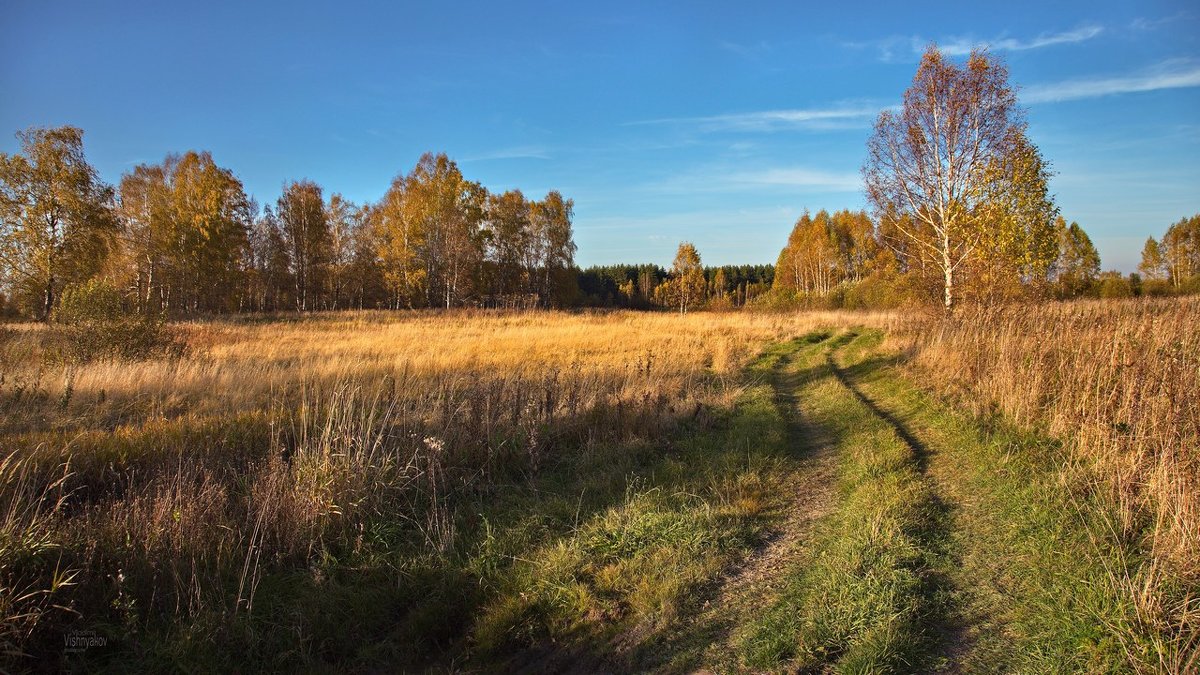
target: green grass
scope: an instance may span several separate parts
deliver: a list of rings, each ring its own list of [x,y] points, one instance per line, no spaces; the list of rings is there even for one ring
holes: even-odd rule
[[[898,365],[898,357],[883,350],[880,332],[846,333],[802,351],[796,361],[808,370],[797,394],[802,417],[832,438],[840,458],[838,508],[819,524],[812,543],[786,574],[785,590],[771,608],[739,631],[741,666],[756,670],[832,670],[838,672],[927,672],[954,667],[957,672],[1183,672],[1187,646],[1145,608],[1136,606],[1135,581],[1148,572],[1139,539],[1118,536],[1117,507],[1058,442],[1015,428],[999,419],[981,420],[961,412],[918,387]],[[1179,596],[1186,602],[1189,590],[1180,582]]]
[[[634,668],[655,656],[650,646],[679,628],[680,622],[698,610],[713,582],[723,569],[749,552],[781,509],[782,479],[792,458],[788,454],[786,424],[776,404],[768,376],[788,350],[776,347],[749,368],[751,383],[733,410],[721,417],[713,431],[683,435],[666,454],[631,478],[620,500],[579,523],[570,533],[520,555],[510,554],[518,562],[498,582],[501,590],[484,609],[472,632],[477,661],[522,650],[571,652],[570,661],[603,659],[608,667]],[[508,667],[527,663],[523,655]]]
[[[744,631],[741,649],[745,664],[754,669],[832,669],[843,672],[911,671],[916,668],[927,640],[922,630],[922,618],[931,611],[926,602],[928,544],[926,535],[931,517],[931,494],[919,471],[916,453],[887,423],[862,404],[837,379],[826,354],[855,338],[845,333],[829,341],[808,346],[797,359],[808,372],[797,394],[806,423],[832,437],[839,460],[839,507],[819,524],[810,556],[796,562],[790,572],[781,598]]]
[[[1180,647],[1161,626],[1152,625],[1140,616],[1123,579],[1128,574],[1135,577],[1144,558],[1136,541],[1116,536],[1117,509],[1106,492],[1093,489],[1084,467],[1075,463],[1060,443],[1013,427],[1001,419],[981,420],[960,412],[913,385],[888,356],[872,348],[845,353],[847,379],[929,450],[928,473],[954,507],[949,544],[954,563],[944,570],[959,593],[958,604],[963,620],[974,627],[960,664],[964,672],[1073,672],[1106,673],[1171,670],[1181,656]]]

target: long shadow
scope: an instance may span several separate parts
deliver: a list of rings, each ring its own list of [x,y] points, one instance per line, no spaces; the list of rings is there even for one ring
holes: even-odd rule
[[[511,657],[497,662],[482,661],[479,665],[498,667],[511,672],[620,672],[632,668],[643,670],[665,665],[671,660],[673,649],[693,639],[717,639],[728,626],[717,624],[697,626],[678,635],[657,635],[619,636],[615,639],[599,639],[594,635],[552,643],[540,642],[522,649]],[[829,339],[830,333],[817,333],[776,345],[763,353],[747,371],[752,378],[772,386],[774,407],[785,425],[785,455],[801,461],[812,453],[811,441],[806,438],[797,415],[795,389],[808,378],[827,374],[824,364],[797,372],[792,368],[797,353],[807,346],[821,343]],[[716,581],[694,590],[688,603],[696,612],[706,602],[717,597],[721,584]],[[655,465],[664,458],[661,453],[652,451],[641,466],[644,474],[653,475]],[[601,511],[618,501],[582,505],[583,520]],[[682,486],[660,479],[655,481],[656,487],[674,491]],[[776,535],[768,534],[754,543],[756,547],[768,546]],[[636,643],[622,647],[626,637]],[[696,430],[682,430],[682,435],[700,432]]]
[[[860,402],[888,424],[899,437],[911,448],[918,471],[923,475],[927,473],[928,463],[928,449],[893,415],[880,407],[854,384],[851,374],[858,376],[873,372],[897,362],[899,357],[885,358],[873,358],[846,369],[839,366],[833,358],[833,350],[826,354],[827,362],[833,374],[852,394]]]
[[[828,433],[802,419],[798,406],[798,390],[811,379],[828,376],[828,367],[823,363],[799,370],[792,369],[797,357],[805,348],[827,342],[833,335],[828,332],[818,332],[775,345],[759,359],[772,359],[766,381],[772,386],[774,407],[785,425],[784,453],[794,460],[802,463],[814,455],[830,438]],[[703,666],[703,647],[724,640],[735,627],[736,616],[718,616],[686,626],[677,633],[644,640],[634,652],[633,658],[624,663],[610,663],[606,665],[627,667],[634,663],[639,670],[667,669],[673,672],[691,672]],[[723,575],[697,590],[694,603],[697,609],[718,598],[728,577]],[[762,551],[784,534],[781,530],[769,532],[755,543],[755,551]],[[753,551],[748,557],[733,563],[732,570],[754,557]]]
[[[911,449],[915,468],[925,478],[930,450],[913,435],[899,418],[881,407],[861,390],[856,382],[899,361],[899,357],[874,357],[844,368],[837,364],[834,354],[859,336],[854,331],[836,335],[815,334],[780,344],[764,355],[760,372],[773,388],[774,405],[785,423],[787,455],[801,461],[813,455],[819,447],[821,430],[806,424],[797,410],[797,390],[812,379],[832,375],[875,415],[884,420]],[[526,649],[524,656],[504,663],[504,667],[518,672],[615,672],[631,668],[655,670],[659,667],[691,669],[700,667],[703,650],[680,657],[678,650],[689,645],[718,641],[732,626],[732,618],[719,617],[687,628],[675,635],[642,635],[633,650],[622,655],[613,651],[615,645],[610,642],[541,644]],[[927,566],[920,571],[924,609],[923,618],[929,629],[929,651],[952,657],[965,642],[966,625],[951,612],[953,586],[948,577],[934,566]],[[927,516],[912,535],[933,558],[947,558],[947,541],[952,519],[951,507],[931,488],[923,506]],[[796,357],[805,347],[822,343],[827,349],[825,362],[797,371],[792,369]],[[695,592],[696,612],[704,601],[718,597],[722,582],[716,581]],[[757,546],[768,546],[776,535],[768,535]]]
[[[788,449],[803,458],[810,456],[818,449],[819,443],[806,436],[806,431],[813,431],[801,418],[798,405],[799,401],[797,392],[807,381],[825,374],[825,368],[816,365],[797,372],[789,372],[789,367],[794,363],[797,353],[805,347],[820,344],[830,339],[830,333],[814,333],[786,343],[787,351],[783,352],[772,368],[770,382],[774,392],[774,403],[779,414],[786,424]]]
[[[848,389],[856,399],[889,425],[896,434],[911,449],[915,466],[928,486],[928,496],[923,505],[927,516],[922,526],[912,533],[934,559],[948,561],[953,557],[950,548],[949,536],[953,527],[954,507],[943,499],[928,476],[929,449],[905,425],[898,417],[880,406],[863,392],[856,382],[901,361],[901,356],[875,356],[848,367],[839,366],[833,353],[853,340],[853,335],[826,353],[828,366],[838,381]],[[922,598],[928,603],[925,608],[924,617],[932,631],[933,641],[929,651],[938,650],[951,662],[969,646],[968,626],[953,599],[954,584],[947,574],[933,566],[921,570]]]

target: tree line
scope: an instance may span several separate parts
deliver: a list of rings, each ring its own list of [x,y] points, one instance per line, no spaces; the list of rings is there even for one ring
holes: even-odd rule
[[[1139,270],[1145,290],[1150,293],[1185,292],[1200,293],[1200,213],[1183,219],[1169,226],[1160,241],[1149,236],[1143,248]]]
[[[494,195],[466,177],[447,155],[426,153],[408,173],[397,177],[378,203],[355,204],[307,179],[287,183],[275,203],[260,209],[231,170],[218,166],[210,153],[191,151],[135,167],[114,186],[104,184],[83,154],[83,131],[70,126],[20,132],[21,152],[0,155],[0,307],[10,313],[44,320],[52,315],[64,290],[100,280],[117,288],[134,311],[148,315],[186,316],[237,311],[327,310],[374,307],[560,306],[577,301],[572,200],[553,190],[540,200],[530,200],[517,189]]]
[[[772,302],[779,303],[800,303],[863,308],[939,302],[944,291],[942,269],[928,263],[916,243],[908,239],[889,221],[876,222],[867,212],[844,210],[831,213],[823,210],[814,215],[806,212],[798,219],[776,263]],[[1069,298],[1098,293],[1102,278],[1099,255],[1084,228],[1057,215],[1043,228],[1038,228],[1019,246],[985,245],[955,268],[960,278],[956,299],[976,304],[1007,302],[1024,298]]]
[[[581,271],[578,278],[582,304],[597,307],[615,307],[637,309],[649,309],[657,307],[678,308],[676,303],[680,281],[672,282],[672,276],[678,276],[674,265],[669,269],[656,264],[618,264],[602,266],[592,266]],[[768,264],[748,265],[700,266],[704,287],[690,299],[688,307],[706,306],[717,309],[742,307],[771,290],[776,266]],[[689,266],[694,245],[690,251],[685,250],[685,259]],[[694,271],[690,280],[695,281]],[[697,261],[700,253],[695,252]]]

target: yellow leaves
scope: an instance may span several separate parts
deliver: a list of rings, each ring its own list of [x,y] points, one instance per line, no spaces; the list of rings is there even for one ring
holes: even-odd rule
[[[82,143],[83,133],[78,127],[32,128],[18,134],[22,146],[21,154],[11,155],[0,153],[0,261],[12,291],[32,314],[44,317],[49,313],[58,292],[66,285],[84,280],[103,262],[116,229],[116,220],[111,210],[112,188],[99,181],[94,169],[85,160]]]

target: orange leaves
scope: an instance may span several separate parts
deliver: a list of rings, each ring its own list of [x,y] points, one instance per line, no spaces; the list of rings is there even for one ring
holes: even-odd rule
[[[862,170],[869,199],[883,219],[913,219],[924,227],[896,227],[921,256],[921,262],[941,270],[945,283],[944,303],[948,310],[953,306],[955,273],[972,255],[977,255],[986,223],[982,218],[1000,182],[991,167],[1007,165],[1015,136],[1023,137],[1024,123],[1004,65],[983,52],[974,52],[961,69],[931,45],[922,59],[910,88],[904,94],[901,114],[881,113],[868,146],[868,158]]]

